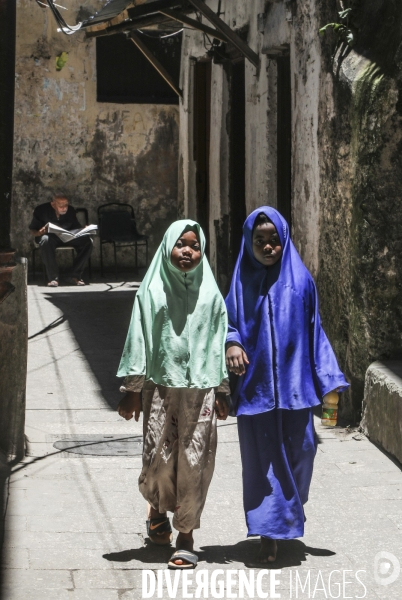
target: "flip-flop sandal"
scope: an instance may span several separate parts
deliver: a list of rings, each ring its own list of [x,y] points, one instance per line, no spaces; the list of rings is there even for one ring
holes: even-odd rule
[[[198,560],[198,556],[192,552],[185,550],[181,550],[179,549],[174,552],[170,559],[168,563],[168,568],[173,570],[188,569],[194,569],[197,565]],[[177,564],[173,561],[179,559],[187,562],[187,564]]]
[[[76,286],[83,286],[87,285],[85,283],[82,279],[76,278],[72,278],[73,282]]]
[[[47,287],[58,287],[58,285],[59,285],[57,280],[53,280],[49,282],[48,281]]]
[[[149,539],[153,544],[160,545],[170,545],[172,541],[173,537],[172,531],[169,519],[168,517],[162,517],[160,518],[151,518],[146,521],[147,532]]]

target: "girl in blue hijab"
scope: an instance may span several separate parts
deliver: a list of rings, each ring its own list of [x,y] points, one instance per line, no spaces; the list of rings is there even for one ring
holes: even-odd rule
[[[320,404],[326,394],[333,391],[342,391],[348,387],[320,321],[317,292],[314,282],[290,238],[288,224],[276,209],[263,206],[251,213],[244,224],[240,253],[235,268],[230,290],[226,300],[229,324],[226,348],[226,361],[228,369],[239,376],[233,398],[237,417],[243,470],[243,500],[249,536],[261,536],[259,563],[271,562],[276,559],[277,539],[291,539],[303,536],[305,519],[303,505],[307,502],[317,444],[313,421],[313,407]]]

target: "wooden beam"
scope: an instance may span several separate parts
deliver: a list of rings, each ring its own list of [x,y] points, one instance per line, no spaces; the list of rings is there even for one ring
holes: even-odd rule
[[[150,51],[136,33],[131,33],[130,38],[137,47],[148,60],[157,71],[171,88],[175,91],[178,96],[182,98],[182,90],[175,85],[173,79],[170,75],[162,65]]]
[[[164,23],[171,22],[171,18],[164,15],[158,12],[149,11],[150,14],[134,19],[130,16],[130,11],[135,9],[129,9],[129,18],[128,20],[117,25],[104,27],[102,24],[100,28],[96,25],[85,28],[87,38],[89,38],[115,34],[145,28],[154,25],[159,25]],[[183,9],[183,12],[188,13],[193,13],[195,10],[191,7]]]
[[[117,25],[109,27],[100,31],[90,31],[86,30],[86,35],[88,38],[104,36],[105,35],[112,35],[120,33],[123,33],[134,30],[141,29],[154,25],[159,25],[163,23],[170,22],[171,19],[157,13],[156,15],[152,15],[138,19],[134,21],[129,21],[121,23]]]
[[[211,28],[205,25],[194,19],[188,17],[181,13],[175,11],[173,10],[166,9],[158,11],[162,14],[169,17],[173,20],[177,21],[181,23],[189,26],[194,29],[199,30],[217,39],[226,43],[228,41],[227,37],[223,35],[218,31]]]
[[[219,32],[226,36],[227,40],[233,44],[257,69],[260,63],[258,55],[221,19],[213,11],[209,6],[207,6],[203,0],[188,0],[192,5],[214,25]]]
[[[182,8],[182,0],[157,0],[154,2],[149,3],[143,1],[131,8],[128,8],[113,19],[106,20],[100,23],[93,25],[89,23],[84,27],[89,37],[98,37],[95,35],[89,35],[100,31],[104,31],[110,33],[118,33],[125,30],[126,24],[135,23],[137,19],[141,20],[141,26],[144,27],[151,22],[152,24],[155,19],[161,18],[158,13],[159,9],[178,7]],[[192,8],[187,12],[193,12]],[[117,27],[121,22],[121,28]]]
[[[109,20],[90,26],[84,28],[87,32],[91,32],[100,31],[105,29],[109,27],[117,25],[124,21],[128,19],[128,14],[127,10],[125,10],[115,17]]]

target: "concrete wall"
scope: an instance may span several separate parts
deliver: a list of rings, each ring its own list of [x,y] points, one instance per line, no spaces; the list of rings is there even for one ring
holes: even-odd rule
[[[371,364],[366,373],[363,409],[363,416],[361,424],[362,431],[368,436],[370,440],[382,447],[402,464],[402,361],[395,360],[382,362],[378,361]]]
[[[27,302],[27,260],[20,257],[11,273],[10,282],[10,292],[0,303],[0,453],[6,462],[23,459],[24,454],[25,395],[26,385],[27,363],[27,337],[28,325]],[[0,475],[0,493],[1,491],[1,473]]]
[[[82,206],[89,208],[90,222],[97,222],[96,211],[99,205],[111,201],[128,202],[134,206],[140,231],[149,235],[151,251],[155,250],[166,228],[177,216],[178,106],[96,103],[96,88],[95,39],[87,40],[83,32],[68,36],[56,32],[56,24],[49,9],[42,9],[32,0],[17,0],[17,46],[14,165],[14,193],[12,219],[12,244],[27,256],[30,248],[30,237],[27,232],[33,209],[37,204],[49,200],[54,191],[63,191],[75,207]],[[81,13],[92,14],[103,4],[103,0],[72,0],[63,14],[68,23],[73,24],[80,8]],[[56,56],[63,51],[68,53],[68,61],[61,71],[56,71]],[[95,242],[93,264],[98,264],[99,245]],[[133,251],[126,251],[126,263],[131,264]]]
[[[320,233],[320,183],[318,130],[319,114],[319,93],[321,82],[321,50],[318,32],[320,24],[316,10],[316,0],[307,0],[294,6],[291,27],[291,47],[292,89],[293,101],[292,106],[293,136],[292,145],[293,149],[292,166],[293,185],[292,193],[293,239],[306,265],[315,278],[318,273],[319,264],[318,255],[318,244]]]

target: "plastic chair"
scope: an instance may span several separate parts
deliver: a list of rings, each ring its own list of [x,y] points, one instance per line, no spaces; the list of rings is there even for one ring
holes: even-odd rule
[[[37,280],[36,279],[36,252],[41,248],[34,241],[34,246],[32,250],[32,257],[33,281]],[[85,208],[77,208],[75,210],[77,215],[83,214],[84,220],[84,225],[89,225],[88,210]],[[72,251],[72,260],[74,260],[74,248],[67,244],[61,247],[56,248],[56,253],[59,251]],[[89,257],[88,266],[88,274],[90,280],[91,278],[91,260]],[[46,281],[46,275],[44,267],[42,264],[44,277]]]
[[[114,264],[115,276],[117,280],[117,249],[123,247],[127,247],[131,246],[135,247],[135,268],[138,269],[138,246],[145,246],[146,257],[145,260],[145,268],[148,264],[148,236],[139,233],[137,229],[133,208],[130,204],[122,203],[108,203],[98,207],[98,221],[100,245],[100,256],[101,276],[104,276],[103,253],[103,246],[106,244],[113,244],[114,254]]]

